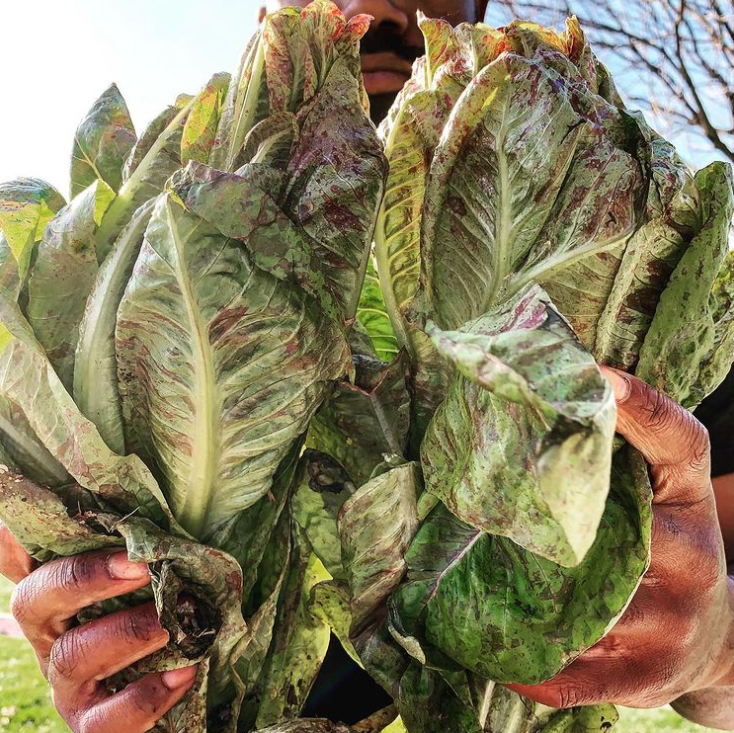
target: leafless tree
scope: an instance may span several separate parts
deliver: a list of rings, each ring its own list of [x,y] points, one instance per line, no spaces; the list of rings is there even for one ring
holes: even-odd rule
[[[696,145],[699,150],[718,151],[718,156],[734,161],[734,0],[489,0],[488,21],[499,26],[512,16],[553,26],[562,24],[565,16],[576,14],[598,55],[610,68],[624,97],[633,105],[651,113],[656,123],[670,137],[686,136],[689,149]]]

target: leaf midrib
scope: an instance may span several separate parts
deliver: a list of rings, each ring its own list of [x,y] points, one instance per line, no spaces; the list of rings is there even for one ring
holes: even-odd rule
[[[194,537],[201,538],[207,526],[214,496],[216,472],[216,452],[210,448],[219,443],[219,421],[216,408],[219,402],[216,386],[214,365],[206,327],[196,306],[191,284],[183,270],[183,247],[180,235],[172,210],[173,204],[169,199],[166,203],[166,214],[176,253],[174,265],[191,329],[191,342],[193,359],[193,383],[192,388],[193,414],[191,457],[186,482],[171,496],[178,522]],[[177,501],[183,494],[183,504]]]

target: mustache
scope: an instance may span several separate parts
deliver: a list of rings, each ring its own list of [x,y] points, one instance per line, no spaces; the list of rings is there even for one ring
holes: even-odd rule
[[[363,37],[361,44],[361,54],[365,55],[386,52],[392,53],[403,59],[413,63],[415,60],[424,55],[425,51],[423,46],[414,46],[406,42],[403,36],[384,27],[371,30]]]

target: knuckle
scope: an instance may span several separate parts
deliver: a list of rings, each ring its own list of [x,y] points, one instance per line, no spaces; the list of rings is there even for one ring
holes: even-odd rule
[[[577,687],[569,685],[562,685],[557,691],[558,707],[562,709],[566,709],[580,706],[584,704],[584,696],[581,691]]]
[[[61,560],[53,567],[52,577],[54,584],[60,589],[67,592],[76,592],[85,587],[94,578],[95,570],[95,565],[91,557],[87,555],[75,555]]]
[[[646,414],[648,426],[652,429],[658,431],[666,428],[669,424],[673,416],[673,412],[670,408],[670,404],[667,398],[663,394],[656,390],[648,387],[644,389],[642,405],[642,410]]]
[[[146,726],[153,726],[164,712],[170,694],[160,682],[148,680],[148,684],[138,684],[129,689],[128,705],[130,714],[137,719],[143,719]]]
[[[142,643],[149,642],[161,629],[154,607],[144,607],[146,608],[136,609],[130,613],[120,617],[117,621],[118,626],[117,629],[119,635],[138,643]]]
[[[31,616],[34,601],[38,594],[34,580],[31,576],[20,582],[15,588],[12,594],[10,603],[11,613],[18,623],[23,627],[29,620]]]
[[[48,671],[49,682],[53,685],[61,681],[68,681],[74,678],[76,671],[83,662],[86,656],[85,646],[82,637],[73,629],[59,637],[54,643],[51,649]]]

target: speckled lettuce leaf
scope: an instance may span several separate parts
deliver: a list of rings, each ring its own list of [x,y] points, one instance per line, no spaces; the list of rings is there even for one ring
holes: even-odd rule
[[[619,179],[629,179],[635,163],[623,151],[612,149],[603,187],[592,191],[600,221],[592,240],[572,243],[551,241],[552,248],[537,240],[546,222],[551,220],[557,200],[580,183],[576,180],[585,170],[572,167],[575,156],[604,142],[601,132],[574,106],[571,97],[579,92],[550,68],[520,57],[505,54],[479,72],[457,103],[434,156],[426,192],[421,248],[429,315],[442,327],[455,328],[513,294],[523,283],[537,278],[540,273],[530,268],[543,251],[543,270],[558,268],[584,250],[602,250],[632,232],[633,179],[619,192]],[[604,220],[611,200],[616,216]]]
[[[259,729],[256,733],[350,733],[350,729],[346,726],[323,719],[303,719],[301,720],[285,722],[265,729]]]
[[[700,225],[688,248],[678,263],[660,300],[653,320],[641,351],[636,374],[686,407],[695,408],[728,374],[734,354],[734,329],[731,325],[731,313],[723,312],[714,289],[728,254],[728,239],[734,206],[731,165],[715,162],[695,175],[695,182],[700,198]]]
[[[383,625],[378,624],[364,632],[355,642],[366,668],[393,697],[401,716],[385,730],[394,733],[455,733],[500,731],[506,733],[604,733],[612,728],[618,717],[613,705],[602,705],[564,710],[556,710],[522,697],[498,684],[466,671],[445,671],[422,666],[410,657],[392,638]]]
[[[347,584],[336,580],[320,582],[312,589],[310,603],[310,610],[313,615],[328,625],[332,632],[337,638],[346,652],[355,663],[362,666],[361,661],[350,639],[350,631],[352,624],[352,617],[350,605],[350,592]]]
[[[204,541],[239,512],[256,503],[271,487],[274,473],[323,400],[329,381],[339,378],[345,370],[345,356],[338,347],[340,333],[325,320],[311,298],[255,267],[246,249],[182,206],[169,195],[158,201],[139,256],[119,309],[116,333],[119,385],[128,449],[139,453],[157,470],[174,514],[186,529]]]
[[[29,322],[65,387],[70,388],[73,381],[74,357],[86,301],[93,287],[99,268],[99,259],[96,247],[96,238],[101,222],[115,200],[115,193],[103,180],[98,180],[75,198],[48,223],[42,240],[38,246],[34,265],[28,281],[28,302],[26,308]]]
[[[330,577],[320,562],[311,551],[304,533],[296,526],[292,526],[292,547],[288,564],[287,576],[281,592],[272,644],[264,680],[260,682],[262,692],[256,721],[257,727],[265,727],[283,719],[292,719],[298,717],[305,702],[328,649],[330,634],[329,626],[310,612],[311,590],[319,583]]]
[[[384,459],[385,455],[404,455],[407,448],[410,416],[410,399],[407,387],[407,364],[403,353],[389,365],[363,356],[355,358],[355,378],[353,382],[342,381],[311,423],[308,440],[309,446],[330,456],[340,464],[355,487],[360,487],[371,477],[374,470]]]
[[[328,0],[317,0],[302,8],[287,8],[267,16],[259,33],[251,42],[242,58],[227,95],[210,162],[212,166],[224,171],[234,171],[249,160],[247,137],[259,130],[260,123],[266,122],[267,129],[281,131],[291,126],[280,126],[283,119],[310,105],[323,86],[329,82],[334,65],[344,66],[355,82],[360,105],[366,109],[366,99],[360,73],[358,49],[360,39],[370,25],[367,16],[358,15],[348,21]],[[264,137],[270,145],[274,142],[270,136],[258,133],[258,137]]]
[[[94,426],[79,412],[49,361],[46,353],[17,306],[0,295],[0,395],[22,413],[33,432],[51,454],[78,483],[99,496],[106,506],[124,515],[134,511],[138,517],[148,519],[165,529],[176,527],[175,522],[151,473],[137,456],[118,456],[110,451]]]
[[[365,484],[342,507],[338,520],[338,527],[342,543],[343,562],[351,593],[352,633],[357,635],[370,620],[372,615],[381,612],[390,593],[398,587],[406,571],[404,555],[418,528],[417,498],[420,488],[420,477],[417,463],[406,463],[388,470]]]
[[[98,180],[102,180],[116,193],[120,188],[124,163],[137,141],[135,130],[125,101],[116,85],[112,84],[97,100],[77,128],[74,137],[70,174],[72,199],[77,196]]]
[[[651,521],[651,491],[646,465],[639,455],[626,448],[616,452],[612,472],[612,488],[596,540],[582,562],[574,568],[565,568],[525,550],[506,539],[481,532],[457,519],[442,505],[434,509],[422,525],[405,558],[408,565],[408,581],[393,594],[390,601],[390,631],[411,656],[432,667],[451,671],[460,667],[499,682],[539,683],[552,677],[600,639],[624,612],[649,564]]]
[[[302,460],[304,468],[298,485],[294,492],[290,508],[295,522],[303,529],[314,552],[324,565],[333,578],[342,579],[346,578],[342,561],[341,544],[337,527],[337,517],[345,501],[356,491],[356,487],[342,465],[328,454],[309,448],[303,452]]]
[[[454,365],[458,372],[446,398],[430,423],[420,450],[427,491],[436,494],[459,519],[485,532],[510,538],[522,547],[565,566],[578,565],[594,542],[608,492],[616,414],[612,391],[593,360],[539,286],[535,286],[517,299],[453,332],[428,327],[438,351]]]
[[[226,186],[232,197],[232,209],[227,221],[215,222],[223,231],[246,242],[260,267],[280,278],[294,280],[314,294],[331,317],[351,320],[355,315],[368,260],[376,210],[382,191],[385,163],[380,144],[361,104],[359,81],[351,68],[349,53],[345,52],[330,61],[329,73],[312,98],[294,113],[272,103],[271,117],[265,123],[274,124],[285,116],[285,126],[276,128],[284,139],[273,155],[272,142],[266,137],[252,161],[237,169],[241,185],[260,188],[259,196],[240,196],[231,183]],[[207,194],[208,188],[219,188],[228,179],[211,175],[208,183],[201,174],[197,183],[180,182],[177,193],[191,210],[211,221],[211,212],[206,210],[217,194]],[[337,131],[333,125],[333,119],[341,120]],[[291,240],[295,235],[298,240],[297,248]],[[269,77],[271,87],[277,82]]]
[[[151,125],[141,138],[139,146],[133,149],[126,165],[127,177],[120,189],[118,195],[107,212],[96,237],[96,248],[100,263],[109,254],[122,231],[139,208],[152,198],[156,198],[164,189],[166,181],[174,172],[182,167],[181,156],[181,145],[184,128],[192,107],[196,104],[198,97],[189,99],[185,104],[175,106],[176,113],[171,116],[168,110],[163,112]]]
[[[51,185],[39,179],[31,178],[21,178],[0,184],[0,231],[8,248],[16,263],[19,281],[24,282],[28,271],[34,246],[42,237],[47,224],[65,205],[64,197]]]
[[[153,146],[181,110],[182,106],[170,105],[163,110],[150,121],[128,156],[124,164],[122,182],[125,184],[151,150]]]
[[[184,126],[181,141],[181,163],[185,166],[191,159],[203,163],[208,163],[214,143],[230,81],[230,74],[220,73],[214,75],[198,95],[191,109]]]
[[[124,433],[117,383],[117,366],[115,348],[115,331],[118,308],[142,244],[146,228],[150,220],[155,202],[155,198],[140,207],[121,234],[112,251],[99,270],[85,307],[80,327],[74,362],[73,395],[76,403],[83,414],[94,423],[108,446],[119,454],[125,454]]]

